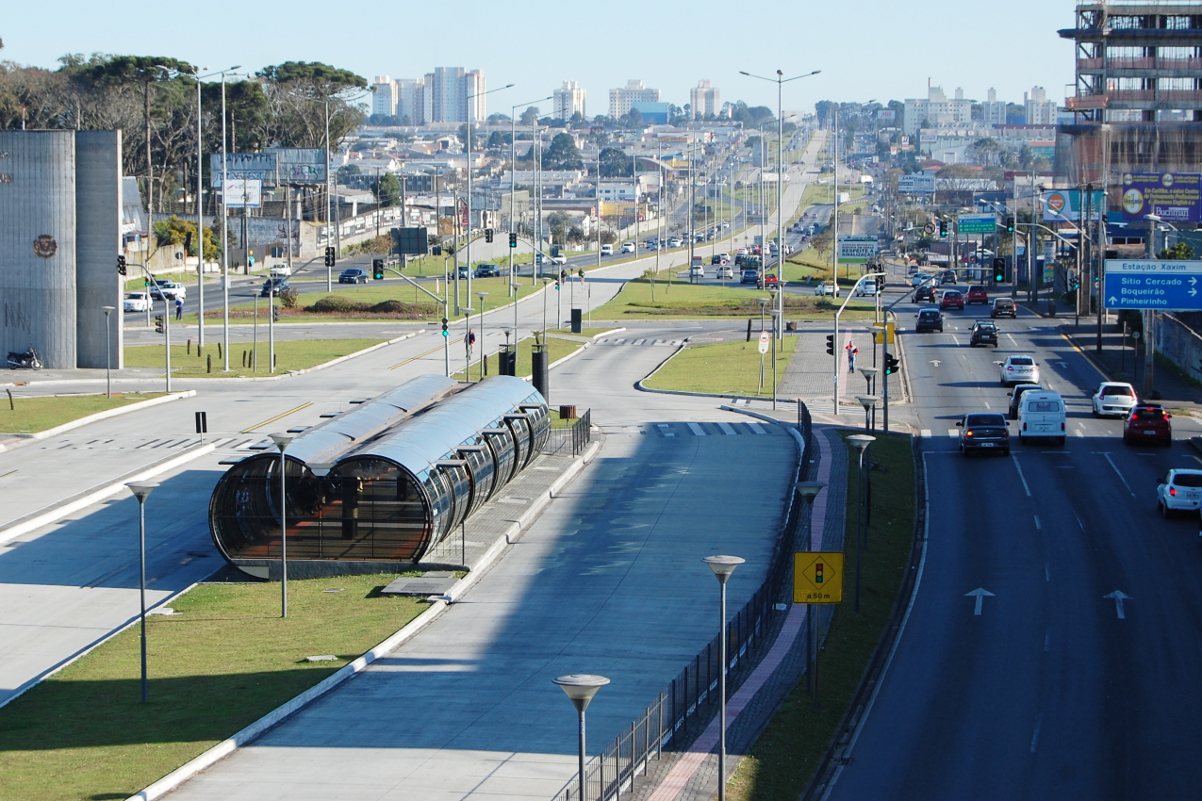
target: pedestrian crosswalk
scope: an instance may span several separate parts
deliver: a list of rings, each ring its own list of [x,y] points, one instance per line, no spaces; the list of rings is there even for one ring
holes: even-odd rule
[[[933,438],[933,433],[931,429],[921,429],[919,433],[919,438]],[[949,428],[947,431],[947,436],[953,438],[958,438],[960,434],[960,428]]]
[[[660,438],[695,437],[752,436],[780,435],[785,432],[778,426],[756,422],[675,422],[643,425],[629,425],[602,429],[612,433],[620,433],[634,435],[652,435]]]
[[[596,343],[600,345],[620,346],[625,345],[644,347],[642,346],[663,346],[676,347],[682,344],[683,340],[675,339],[643,338],[603,338]]]

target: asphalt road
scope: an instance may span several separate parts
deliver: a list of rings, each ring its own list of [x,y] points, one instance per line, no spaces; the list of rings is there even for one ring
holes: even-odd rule
[[[928,541],[911,612],[885,675],[828,799],[846,799],[1163,799],[1194,798],[1202,781],[1198,712],[1202,705],[1202,587],[1197,580],[1202,564],[1196,519],[1162,520],[1155,514],[1155,483],[1169,467],[1196,467],[1200,460],[1181,440],[1199,433],[1200,424],[1186,416],[1175,416],[1172,449],[1123,446],[1120,421],[1093,419],[1088,399],[1103,377],[1058,332],[1054,323],[1023,314],[1015,321],[1001,321],[1002,339],[998,349],[969,349],[966,335],[973,319],[988,315],[977,305],[971,311],[947,313],[944,334],[906,335],[904,366],[914,398],[927,483]],[[994,362],[1016,353],[1032,353],[1041,365],[1043,385],[1064,394],[1069,409],[1067,445],[1013,443],[1011,457],[962,457],[949,431],[966,411],[1005,411],[1008,399]],[[974,589],[988,590],[977,616]],[[1120,609],[1111,593],[1129,596]]]

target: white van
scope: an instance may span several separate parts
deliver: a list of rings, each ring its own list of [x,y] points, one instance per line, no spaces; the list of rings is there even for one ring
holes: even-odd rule
[[[601,247],[601,256],[612,256],[614,252],[612,244],[602,244]]]
[[[271,267],[269,273],[270,277],[290,277],[292,272],[287,263],[277,263]]]
[[[1018,429],[1020,444],[1025,444],[1029,438],[1049,438],[1057,440],[1057,444],[1064,445],[1066,435],[1066,413],[1064,401],[1058,393],[1044,390],[1029,390],[1022,395],[1018,416]]]

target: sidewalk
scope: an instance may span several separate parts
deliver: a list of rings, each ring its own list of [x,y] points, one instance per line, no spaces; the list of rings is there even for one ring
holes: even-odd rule
[[[1108,377],[1104,380],[1123,381],[1133,384],[1140,395],[1144,397],[1144,356],[1141,347],[1138,351],[1132,347],[1134,340],[1128,339],[1126,348],[1122,347],[1122,334],[1113,330],[1113,325],[1103,327],[1101,354],[1097,350],[1097,331],[1095,318],[1084,319],[1075,327],[1071,317],[1059,327],[1095,366],[1101,369]],[[1146,397],[1173,407],[1202,411],[1202,390],[1182,378],[1173,368],[1161,361],[1157,361],[1152,372],[1154,390]]]

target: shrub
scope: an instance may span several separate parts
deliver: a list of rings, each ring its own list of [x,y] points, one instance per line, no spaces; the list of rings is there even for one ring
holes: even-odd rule
[[[369,308],[366,303],[355,301],[336,295],[329,295],[317,301],[311,306],[307,307],[306,311],[317,312],[342,312],[365,311]]]

